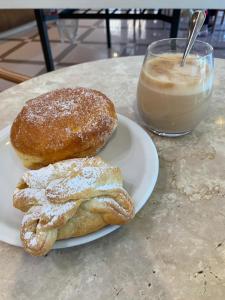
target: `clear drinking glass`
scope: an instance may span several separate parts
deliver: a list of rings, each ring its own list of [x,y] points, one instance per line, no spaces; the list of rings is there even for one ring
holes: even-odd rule
[[[212,91],[214,73],[213,58],[213,49],[211,45],[197,40],[187,58],[184,67],[180,66],[181,59],[188,39],[177,38],[175,39],[166,39],[153,42],[148,48],[143,64],[139,79],[137,91],[138,110],[147,128],[159,135],[174,137],[184,135],[192,131],[205,116],[207,112],[209,101],[211,97]]]

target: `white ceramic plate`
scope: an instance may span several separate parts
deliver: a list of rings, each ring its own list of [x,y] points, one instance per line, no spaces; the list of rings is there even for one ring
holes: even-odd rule
[[[135,212],[137,213],[147,201],[152,192],[157,180],[159,165],[157,151],[151,139],[145,131],[138,124],[119,114],[119,124],[117,130],[112,137],[104,149],[99,154],[104,160],[112,164],[121,168],[124,180],[124,186],[132,197],[135,203]],[[19,179],[26,170],[22,165],[19,159],[12,148],[9,138],[10,126],[0,132],[0,240],[13,245],[22,246],[19,235],[19,230],[23,214],[12,206],[12,196]],[[120,227],[118,226],[108,226],[100,230],[82,237],[73,238],[56,242],[54,249],[63,248],[79,245],[89,242],[104,236]]]

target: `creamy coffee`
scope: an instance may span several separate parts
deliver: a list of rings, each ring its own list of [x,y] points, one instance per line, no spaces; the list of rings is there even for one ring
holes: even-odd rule
[[[149,59],[144,64],[140,75],[137,93],[139,110],[146,124],[149,128],[159,132],[172,133],[176,133],[189,132],[203,119],[206,114],[210,97],[211,96],[213,75],[209,68],[206,60],[202,60],[193,55],[188,56],[184,66],[180,68],[181,54],[163,54],[163,55]]]

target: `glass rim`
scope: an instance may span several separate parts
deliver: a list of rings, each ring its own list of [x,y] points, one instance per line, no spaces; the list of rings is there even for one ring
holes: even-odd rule
[[[187,41],[187,38],[167,38],[163,39],[155,41],[148,45],[147,50],[147,54],[149,54],[156,57],[162,57],[163,54],[157,54],[152,52],[151,49],[153,47],[157,45],[158,43],[168,41],[174,40]],[[199,60],[205,58],[210,55],[212,55],[214,50],[213,46],[206,42],[202,41],[196,39],[195,44],[196,42],[204,45],[209,49],[209,53],[208,53],[204,55],[199,55],[197,58],[196,56],[196,60]]]

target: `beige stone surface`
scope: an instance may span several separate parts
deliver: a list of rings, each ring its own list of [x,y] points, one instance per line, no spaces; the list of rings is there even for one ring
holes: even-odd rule
[[[77,247],[51,251],[47,257],[37,258],[29,256],[21,249],[0,242],[0,299],[33,299],[83,299],[122,299],[201,300],[205,299],[216,300],[225,300],[225,154],[225,103],[224,92],[225,61],[216,59],[216,73],[214,93],[208,116],[190,135],[180,138],[172,139],[160,137],[150,134],[157,147],[160,161],[160,172],[156,187],[149,201],[131,223],[109,235],[92,243]],[[143,57],[129,57],[101,61],[74,66],[41,76],[10,89],[0,94],[0,129],[10,124],[26,100],[55,88],[83,86],[99,89],[113,99],[116,105],[117,111],[137,121],[135,111],[136,87]]]

